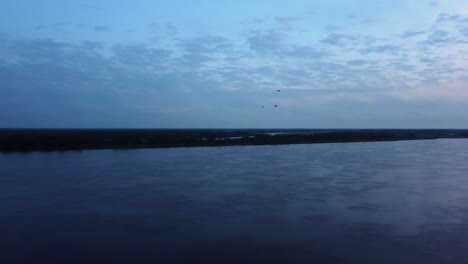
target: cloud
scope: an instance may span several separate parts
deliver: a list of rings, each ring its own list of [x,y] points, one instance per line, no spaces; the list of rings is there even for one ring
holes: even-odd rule
[[[466,28],[462,28],[458,31],[465,37],[468,38],[468,27],[464,27]]]
[[[40,25],[38,25],[34,27],[35,32],[36,31],[39,31],[45,28],[46,28],[46,26],[42,24]]]
[[[107,26],[94,26],[94,31],[97,32],[107,32],[111,30],[111,28]]]
[[[347,60],[347,65],[350,66],[356,66],[358,67],[370,65],[376,63],[368,60],[349,60],[348,62]]]
[[[207,95],[211,96],[219,86],[215,80],[198,75],[196,71],[182,72],[178,69],[172,69],[170,65],[178,65],[171,57],[172,52],[143,44],[133,45],[117,45],[112,48],[113,56],[105,55],[99,51],[105,46],[100,43],[89,42],[76,44],[45,39],[41,40],[27,40],[21,39],[13,41],[7,46],[0,46],[0,55],[3,50],[20,58],[16,64],[0,64],[0,76],[2,83],[0,90],[0,97],[5,99],[0,104],[0,112],[10,109],[15,109],[8,120],[0,119],[0,126],[54,127],[58,125],[68,127],[115,127],[123,124],[130,127],[150,127],[163,123],[163,126],[179,125],[173,115],[180,115],[179,111],[165,111],[169,109],[186,109],[192,115],[195,109],[202,110]],[[185,96],[186,93],[196,89],[198,94]],[[153,108],[158,111],[147,111]]]
[[[409,38],[425,34],[425,31],[406,31],[400,36],[403,38]]]
[[[378,23],[378,20],[376,19],[371,18],[367,18],[363,20],[362,19],[361,23],[367,25],[374,25]]]
[[[433,0],[429,2],[429,5],[432,7],[437,8],[441,6],[442,4],[442,0]]]
[[[114,57],[115,61],[123,65],[128,66],[143,67],[147,67],[150,69],[156,70],[164,68],[164,64],[169,60],[172,52],[170,50],[164,49],[150,48],[142,44],[126,45],[120,44],[113,47]]]
[[[16,63],[0,70],[2,75],[6,74],[5,82],[0,92],[4,97],[9,99],[9,103],[21,107],[22,111],[15,111],[11,115],[18,117],[17,121],[11,120],[11,122],[24,122],[39,126],[48,126],[59,120],[70,120],[70,123],[66,122],[65,126],[72,125],[73,121],[65,116],[78,116],[82,114],[92,120],[92,112],[98,108],[103,113],[107,110],[98,106],[107,105],[109,111],[119,104],[106,104],[110,101],[117,100],[116,94],[112,92],[113,86],[105,84],[110,81],[105,77],[112,67],[110,63],[99,55],[91,45],[78,45],[46,39],[42,40],[15,40],[8,49],[9,53],[14,54],[22,59]]]
[[[312,46],[298,45],[290,42],[287,34],[281,31],[276,30],[259,31],[252,31],[247,39],[247,43],[251,50],[260,55],[267,56],[273,56],[286,59],[303,59],[312,60],[321,59],[330,56],[329,52],[316,48]]]
[[[85,8],[89,10],[98,11],[104,11],[105,9],[104,7],[96,4],[87,4],[83,5],[83,8]]]
[[[465,16],[461,14],[456,14],[444,13],[440,13],[436,21],[437,24],[448,22],[454,22],[463,23],[467,23],[468,21],[468,17]]]
[[[210,54],[219,53],[227,51],[232,48],[233,45],[229,39],[219,36],[212,36],[209,35],[205,36],[201,36],[193,38],[183,40],[179,45],[185,53],[200,54]]]
[[[353,41],[357,39],[357,37],[352,35],[335,33],[331,33],[325,38],[320,41],[323,43],[325,43],[330,45],[339,46],[344,46],[348,44],[349,44],[350,41]]]
[[[436,23],[441,23],[449,21],[458,21],[460,19],[460,15],[457,14],[455,15],[450,14],[446,13],[442,13],[441,15],[440,13],[437,19]]]
[[[236,57],[233,55],[235,52],[234,45],[231,40],[220,36],[207,35],[184,39],[175,44],[181,56],[177,59],[180,63],[179,67],[182,69],[189,67],[196,67],[195,70],[199,70],[201,65],[210,62],[216,63],[216,62],[220,63],[230,57]]]
[[[316,48],[305,46],[295,46],[283,52],[281,55],[285,57],[292,57],[311,60],[314,59],[322,59],[331,55],[327,52],[325,51],[317,50]]]
[[[250,24],[250,26],[257,26],[264,25],[266,22],[266,20],[262,18],[256,17],[252,17],[247,19],[246,18],[245,23]]]
[[[165,29],[167,34],[172,35],[176,35],[178,32],[178,28],[174,25],[170,23],[169,23],[165,25]]]
[[[275,17],[275,21],[280,24],[286,23],[288,24],[293,22],[296,21],[300,20],[300,18],[296,17],[288,16],[290,17]]]
[[[289,16],[290,17],[275,17],[275,21],[278,25],[280,30],[282,30],[289,31],[293,29],[293,24],[301,19],[297,17],[293,17]]]
[[[439,61],[435,58],[431,57],[422,57],[418,59],[420,60],[420,62],[427,64],[432,65],[438,62]]]
[[[41,104],[44,116],[55,107],[69,114],[84,113],[91,119],[91,113],[109,110],[118,112],[127,111],[135,116],[142,116],[139,122],[151,120],[151,114],[155,115],[155,120],[170,124],[171,120],[188,120],[181,115],[193,115],[196,120],[195,110],[220,109],[225,105],[232,102],[235,93],[244,95],[237,98],[236,104],[250,104],[263,100],[261,95],[266,94],[267,100],[276,100],[268,97],[269,91],[276,89],[300,93],[316,93],[319,102],[372,104],[389,97],[396,101],[402,101],[435,100],[439,97],[446,101],[455,100],[452,92],[462,92],[461,83],[466,82],[466,75],[460,70],[466,68],[460,39],[468,36],[468,28],[462,25],[465,18],[460,15],[443,14],[434,22],[432,31],[415,29],[396,35],[369,35],[353,34],[348,31],[329,33],[319,40],[314,36],[298,39],[293,26],[301,21],[294,17],[278,17],[264,21],[256,27],[249,27],[235,36],[199,34],[189,38],[173,24],[161,23],[153,26],[157,28],[158,41],[109,45],[94,42],[72,43],[48,39],[24,39],[11,43],[0,41],[0,77],[2,84],[0,97],[22,106],[40,104],[42,98],[47,97],[64,103],[52,103],[51,108]],[[97,26],[93,29],[100,32],[110,31],[107,26]],[[291,107],[302,98],[289,98]],[[219,118],[222,114],[217,110],[210,114]],[[461,45],[456,49],[445,48],[452,44]],[[430,87],[427,95],[422,95],[426,86]],[[249,97],[249,93],[257,95],[255,100]],[[86,103],[89,97],[96,105]],[[103,106],[97,106],[100,100],[104,102]],[[72,102],[80,99],[85,103]],[[32,109],[27,115],[34,116]],[[215,101],[211,94],[217,94]],[[119,118],[113,115],[112,120]]]
[[[24,41],[13,41],[9,44],[13,46],[8,47],[8,52],[22,58],[23,60],[31,63],[35,63],[51,61],[59,61],[64,58],[60,54],[71,46],[65,42],[56,41],[49,39],[34,39],[36,40]],[[10,51],[14,48],[14,52]]]
[[[430,35],[427,36],[426,40],[422,41],[421,44],[428,45],[434,45],[438,46],[450,43],[454,40],[450,37],[449,32],[442,30],[435,30],[437,31],[433,31]]]
[[[388,64],[391,66],[396,69],[407,73],[412,72],[416,70],[416,66],[405,62],[401,62],[401,61],[399,62],[395,62]]]
[[[396,45],[390,44],[384,44],[386,45],[371,46],[360,50],[361,55],[362,54],[377,53],[389,53],[394,54],[398,53],[401,49],[401,47]]]
[[[327,32],[333,32],[338,30],[342,28],[341,27],[334,25],[326,25],[324,30]]]
[[[161,25],[160,24],[156,22],[153,22],[148,24],[148,27],[151,32],[155,34],[159,33],[161,29]]]
[[[286,44],[286,39],[285,41],[286,36],[284,33],[274,30],[269,30],[265,31],[255,31],[251,32],[247,40],[248,46],[249,44],[250,49],[258,53],[274,53],[284,48]]]

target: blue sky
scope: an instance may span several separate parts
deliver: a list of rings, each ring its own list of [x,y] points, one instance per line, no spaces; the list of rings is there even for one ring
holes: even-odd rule
[[[196,1],[104,0],[100,1],[44,0],[2,0],[0,7],[0,127],[213,128],[468,128],[468,2],[456,0],[448,1],[357,0],[337,1],[222,1],[206,0]]]

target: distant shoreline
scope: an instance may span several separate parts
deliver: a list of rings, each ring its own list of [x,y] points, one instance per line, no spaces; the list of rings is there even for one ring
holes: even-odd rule
[[[75,151],[91,149],[130,149],[155,148],[204,147],[240,146],[269,145],[310,144],[331,143],[376,142],[386,141],[417,140],[423,140],[445,138],[468,138],[468,130],[452,129],[362,129],[355,130],[349,129],[230,129],[223,130],[219,129],[0,129],[0,152],[64,151]]]

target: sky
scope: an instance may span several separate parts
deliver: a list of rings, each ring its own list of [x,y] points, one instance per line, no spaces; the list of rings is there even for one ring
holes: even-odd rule
[[[468,128],[468,2],[460,0],[343,0],[339,1],[267,0],[250,1],[180,0],[163,1],[153,0],[40,0],[1,0],[0,8],[0,128],[350,128]]]

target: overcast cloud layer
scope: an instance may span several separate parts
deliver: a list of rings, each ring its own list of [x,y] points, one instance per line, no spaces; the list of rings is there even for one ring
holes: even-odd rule
[[[110,0],[94,1],[51,1],[3,0],[0,8],[0,127],[131,127],[178,128],[223,127],[384,128],[468,128],[468,3],[464,1],[389,1],[254,1],[189,1]]]

